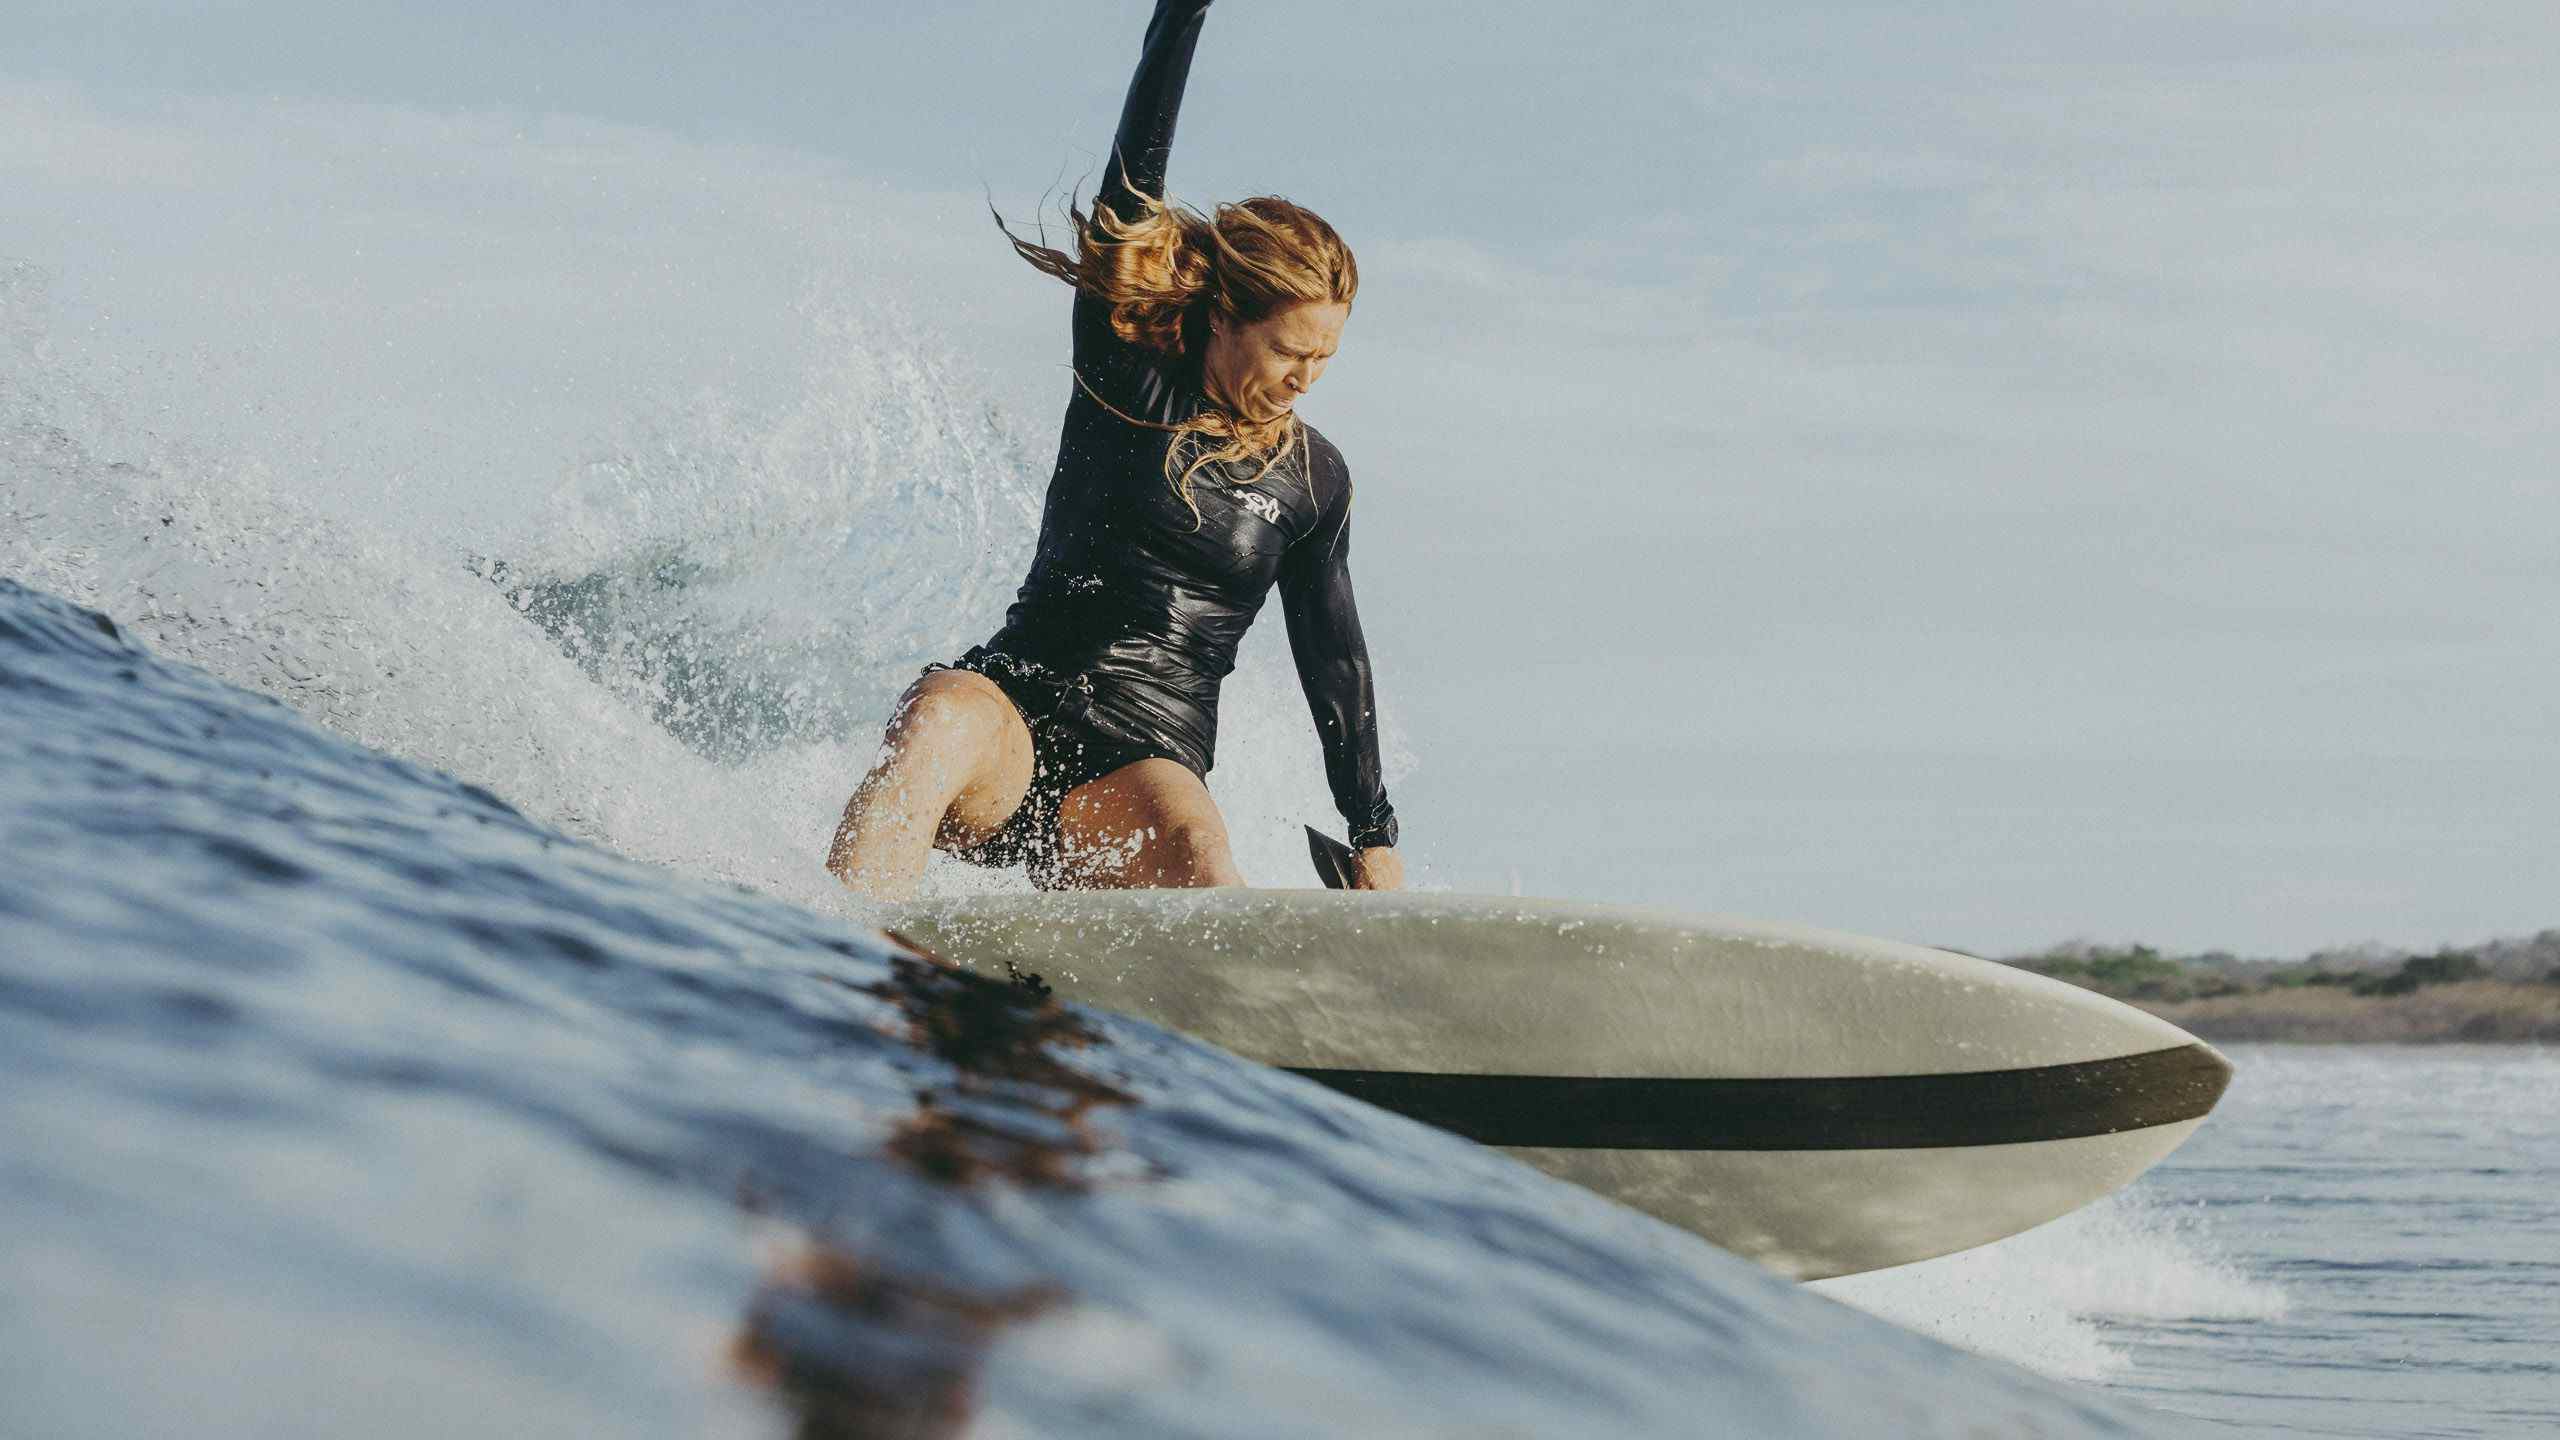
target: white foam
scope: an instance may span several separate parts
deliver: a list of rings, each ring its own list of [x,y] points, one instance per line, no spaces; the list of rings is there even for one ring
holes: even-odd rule
[[[2123,1373],[2132,1363],[2125,1348],[2109,1340],[2110,1321],[2274,1319],[2286,1312],[2285,1295],[2271,1283],[2247,1275],[2219,1252],[2200,1209],[2165,1204],[2138,1186],[2024,1234],[1985,1247],[1887,1271],[1817,1283],[1831,1296],[1951,1344],[2064,1378],[2095,1379]]]

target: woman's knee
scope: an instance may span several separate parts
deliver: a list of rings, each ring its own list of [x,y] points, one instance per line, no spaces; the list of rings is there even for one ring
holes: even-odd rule
[[[1180,883],[1204,887],[1240,885],[1244,882],[1235,863],[1227,830],[1218,816],[1193,814],[1171,819],[1158,826],[1150,848],[1159,854],[1158,870]]]
[[[985,678],[963,672],[935,672],[916,683],[902,698],[887,727],[878,769],[883,771],[950,770],[954,786],[964,783],[968,772],[985,760],[1000,760],[1010,748],[1027,749],[1028,737],[1008,733],[1021,727],[1009,700]]]
[[[936,843],[974,844],[996,829],[1020,802],[1033,772],[1032,739],[1011,700],[991,682],[973,672],[937,671],[923,677],[902,697],[884,738],[882,751],[865,786],[872,791],[894,790],[912,801],[926,800]]]
[[[1138,761],[1068,792],[1060,811],[1060,829],[1079,884],[1200,887],[1244,884],[1232,855],[1226,828],[1200,779],[1177,761],[1156,758]]]
[[[1011,704],[991,682],[971,672],[937,671],[920,678],[902,696],[886,729],[890,745],[901,748],[941,740],[982,742],[994,736]]]

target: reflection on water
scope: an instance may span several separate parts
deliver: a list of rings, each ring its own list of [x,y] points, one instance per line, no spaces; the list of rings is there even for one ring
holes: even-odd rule
[[[918,955],[893,957],[890,978],[866,991],[897,1005],[909,1022],[908,1042],[952,1066],[956,1078],[947,1086],[916,1091],[917,1113],[902,1123],[885,1148],[928,1178],[947,1185],[968,1185],[994,1178],[1036,1187],[1081,1188],[1087,1179],[1076,1163],[1098,1154],[1106,1143],[1087,1122],[1095,1107],[1132,1104],[1133,1096],[1062,1062],[1052,1049],[1094,1046],[1100,1036],[1057,1002],[1040,976],[1017,973],[1001,983],[947,964],[894,935]]]
[[[984,1295],[887,1270],[838,1250],[816,1247],[778,1265],[751,1306],[730,1355],[739,1378],[777,1393],[798,1417],[794,1433],[804,1440],[926,1440],[962,1434],[975,1413],[974,1378],[990,1343],[1001,1329],[1057,1308],[1065,1293],[1056,1286],[1038,1285]]]
[[[773,1264],[730,1351],[737,1375],[785,1400],[798,1417],[795,1434],[805,1440],[923,1440],[962,1434],[975,1412],[975,1374],[999,1330],[1059,1308],[1067,1292],[1051,1283],[980,1292],[897,1271],[839,1248],[805,1242],[797,1253]],[[954,1068],[948,1085],[917,1089],[915,1113],[898,1125],[883,1151],[938,1185],[961,1187],[999,1179],[1020,1186],[1077,1191],[1088,1183],[1075,1164],[1104,1146],[1085,1118],[1095,1106],[1130,1104],[1132,1096],[1059,1061],[1052,1049],[1093,1047],[1099,1034],[1059,1004],[1038,976],[1020,974],[1001,982],[956,968],[892,935],[914,953],[889,957],[889,978],[857,989],[895,1005],[905,1023],[902,1039]]]

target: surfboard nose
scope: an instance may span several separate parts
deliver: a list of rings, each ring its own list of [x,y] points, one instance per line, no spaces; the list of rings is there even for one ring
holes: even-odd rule
[[[2200,1040],[2190,1040],[2193,1046],[2211,1061],[2213,1068],[2211,1091],[2204,1104],[2205,1110],[2210,1111],[2227,1091],[2237,1069],[2227,1055],[2208,1043]]]

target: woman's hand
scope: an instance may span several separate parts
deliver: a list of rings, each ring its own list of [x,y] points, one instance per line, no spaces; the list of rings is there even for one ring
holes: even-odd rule
[[[1352,888],[1364,890],[1401,890],[1404,886],[1404,872],[1400,857],[1394,848],[1381,846],[1360,849],[1354,857]]]

